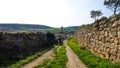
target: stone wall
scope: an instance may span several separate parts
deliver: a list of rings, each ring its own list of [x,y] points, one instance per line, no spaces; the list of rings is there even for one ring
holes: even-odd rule
[[[94,54],[103,58],[109,59],[111,61],[120,62],[120,18],[115,16],[111,16],[111,17],[107,19],[106,17],[102,17],[101,19],[96,21],[92,24],[80,26],[75,32],[75,37],[80,45],[85,48],[89,50]]]

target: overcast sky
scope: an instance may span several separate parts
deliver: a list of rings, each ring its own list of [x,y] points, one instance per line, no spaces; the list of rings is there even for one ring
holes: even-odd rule
[[[78,26],[84,24],[92,23],[94,20],[90,18],[90,11],[93,10],[101,10],[103,12],[104,16],[108,16],[112,15],[113,12],[112,12],[103,5],[103,1],[105,0],[0,0],[0,23],[16,23],[38,24],[46,25],[54,27],[58,27],[65,26],[63,27],[70,26]]]

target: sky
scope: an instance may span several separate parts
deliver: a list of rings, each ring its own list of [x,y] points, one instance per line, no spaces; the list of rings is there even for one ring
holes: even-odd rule
[[[0,23],[12,23],[29,24],[36,24],[45,25],[53,27],[59,27],[64,26],[62,27],[73,26],[79,26],[85,24],[89,24],[94,22],[94,19],[90,18],[90,11],[93,10],[101,10],[103,12],[103,16],[107,16],[108,17],[114,13],[103,5],[104,0],[0,0]]]

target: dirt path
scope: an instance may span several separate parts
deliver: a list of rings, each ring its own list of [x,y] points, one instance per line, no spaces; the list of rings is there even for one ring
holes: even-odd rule
[[[79,58],[77,56],[67,44],[66,40],[65,39],[64,43],[66,47],[67,54],[68,58],[68,62],[66,66],[68,68],[87,68],[81,61],[80,59],[79,61]]]
[[[40,57],[34,60],[23,66],[20,68],[32,68],[39,64],[41,62],[45,59],[49,58],[52,59],[54,55],[53,49],[51,49],[51,50],[44,54]]]

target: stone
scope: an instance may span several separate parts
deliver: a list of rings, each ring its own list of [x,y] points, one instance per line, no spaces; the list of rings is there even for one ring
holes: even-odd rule
[[[111,23],[113,23],[116,19],[117,18],[111,18]]]
[[[117,32],[115,31],[109,31],[109,37],[116,37],[117,36]]]
[[[105,53],[105,58],[108,59],[109,59],[110,55],[109,53]]]
[[[112,25],[112,27],[116,27],[117,26],[119,22],[117,21],[115,21]]]
[[[114,14],[110,16],[111,19],[116,17],[115,16]]]
[[[117,54],[117,58],[118,56],[120,59],[120,52],[118,52]]]
[[[120,18],[116,18],[116,16],[115,15],[111,16],[108,20],[107,18],[98,20],[90,26],[85,26],[85,24],[83,28],[83,26],[80,28],[79,29],[77,32],[76,31],[74,32],[79,34],[75,34],[77,35],[76,38],[79,37],[79,44],[83,44],[83,40],[84,41],[87,41],[85,42],[84,43],[85,46],[87,42],[88,47],[87,45],[86,47],[87,49],[92,51],[92,53],[103,58],[109,59],[109,60],[113,61],[120,62]],[[119,61],[116,60],[118,59]],[[82,41],[80,41],[81,39]]]
[[[112,61],[114,61],[116,58],[116,56],[112,55],[111,54],[109,59]]]
[[[116,55],[117,51],[117,49],[111,49],[110,52],[110,54],[115,55]]]
[[[106,36],[104,37],[108,37],[109,36],[109,32],[105,31],[104,35]]]
[[[105,38],[105,42],[110,42],[110,37],[106,37],[108,38]]]
[[[120,31],[118,31],[118,36],[120,39]]]
[[[101,54],[100,53],[100,57],[103,58],[105,57],[105,55]]]
[[[107,48],[106,51],[108,54],[110,52],[110,48]]]
[[[119,44],[119,40],[116,36],[114,40],[115,45]]]

